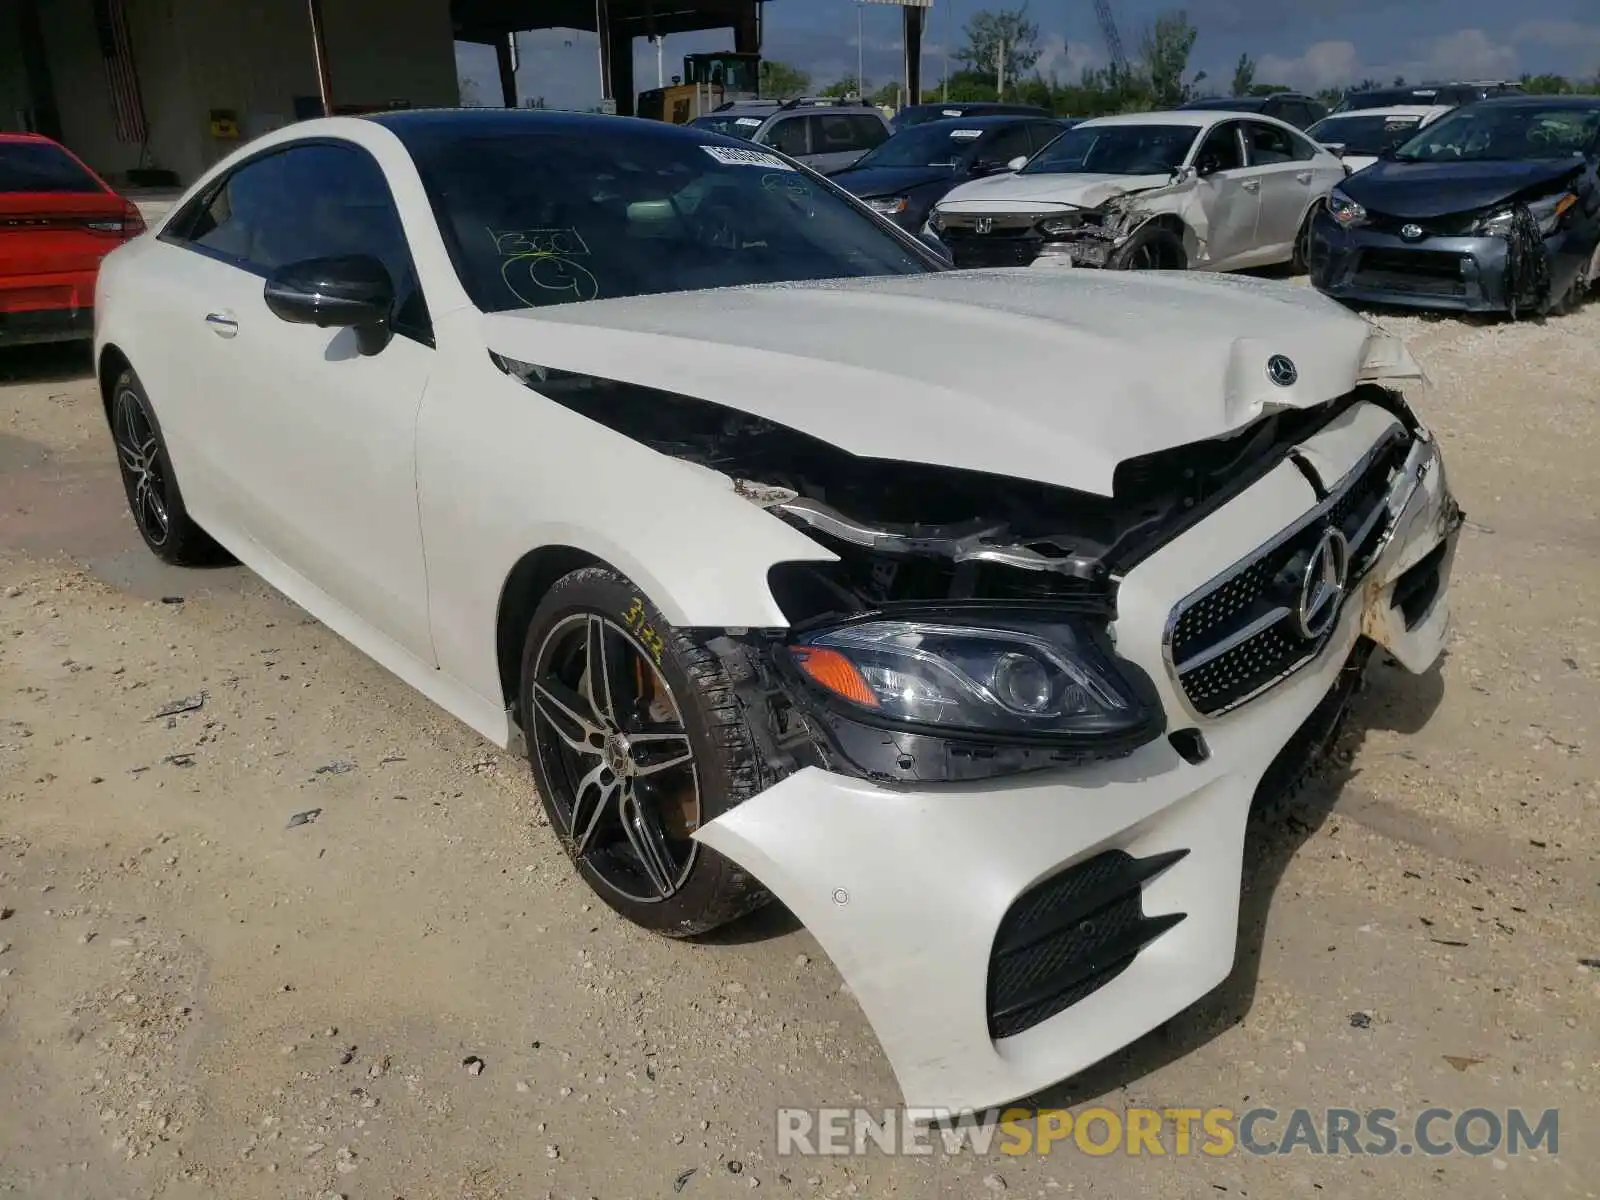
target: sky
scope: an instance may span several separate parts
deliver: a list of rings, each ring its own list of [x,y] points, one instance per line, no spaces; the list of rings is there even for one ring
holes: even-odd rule
[[[1546,71],[1591,77],[1600,72],[1600,0],[1193,0],[1110,0],[1125,49],[1135,56],[1140,33],[1159,11],[1184,6],[1200,33],[1190,64],[1224,91],[1241,52],[1258,60],[1257,79],[1309,90],[1372,79],[1501,78]],[[763,55],[809,70],[817,88],[857,72],[859,16],[861,52],[869,91],[901,75],[900,9],[845,0],[769,0]],[[557,30],[520,35],[519,93],[525,100],[540,95],[551,108],[589,108],[599,101],[597,40],[594,34]],[[1042,28],[1040,70],[1074,81],[1085,66],[1103,65],[1107,55],[1090,0],[1028,0],[1029,15]],[[924,79],[932,87],[943,74],[946,51],[959,47],[961,25],[977,11],[1018,6],[1022,0],[934,0],[925,46]],[[460,75],[485,103],[498,103],[499,91],[492,48],[458,43]],[[665,38],[665,77],[680,73],[685,53],[733,49],[732,30]],[[635,45],[637,88],[656,86],[657,49],[641,38]]]

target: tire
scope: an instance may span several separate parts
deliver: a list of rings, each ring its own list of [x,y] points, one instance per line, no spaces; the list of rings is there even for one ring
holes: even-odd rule
[[[530,765],[548,818],[584,881],[615,911],[641,927],[675,938],[701,934],[752,912],[771,898],[749,874],[726,858],[690,839],[689,833],[762,790],[769,781],[722,663],[695,638],[674,630],[636,586],[612,569],[595,565],[559,579],[540,603],[526,633],[521,665],[520,704]],[[603,644],[605,689],[588,689],[595,644]]]
[[[1295,239],[1291,262],[1291,270],[1296,274],[1308,274],[1310,263],[1310,247],[1313,223],[1321,207],[1321,202],[1317,201],[1309,210]]]
[[[1119,270],[1188,269],[1187,254],[1180,238],[1169,229],[1148,224],[1136,232],[1108,259],[1107,268]]]
[[[147,394],[131,366],[119,375],[113,387],[108,410],[108,419],[129,509],[139,533],[150,551],[167,564],[186,567],[216,565],[231,561],[230,555],[189,516],[162,433]]]

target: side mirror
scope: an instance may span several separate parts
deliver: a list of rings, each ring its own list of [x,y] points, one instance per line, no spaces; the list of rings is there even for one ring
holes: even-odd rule
[[[1207,156],[1200,159],[1194,164],[1193,169],[1198,178],[1207,178],[1219,172],[1222,168],[1221,160],[1212,156]]]
[[[1028,162],[1028,156],[1018,156],[1010,160],[1006,165],[1006,169],[1013,172],[1020,171]]]
[[[286,322],[316,325],[320,328],[352,328],[356,331],[358,352],[368,356],[379,353],[393,337],[389,323],[395,300],[394,286],[388,271],[380,261],[366,254],[304,260],[281,267],[268,278],[263,293],[265,304],[275,315]]]
[[[1172,172],[1172,183],[1177,184],[1185,183],[1200,176],[1201,172],[1195,166],[1180,166]]]
[[[1347,148],[1347,143],[1321,143],[1322,148],[1338,157],[1342,158],[1346,152]]]

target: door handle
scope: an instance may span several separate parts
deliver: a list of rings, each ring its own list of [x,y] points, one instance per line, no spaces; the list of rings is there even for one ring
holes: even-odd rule
[[[233,338],[238,332],[238,321],[231,313],[223,312],[211,312],[205,318],[206,324],[219,336],[226,338]]]
[[[1259,191],[1261,181],[1257,178],[1243,181],[1241,186],[1243,190],[1254,193]]]
[[[1296,177],[1297,181],[1302,184],[1311,184],[1313,177],[1313,171],[1306,170],[1297,172]]]

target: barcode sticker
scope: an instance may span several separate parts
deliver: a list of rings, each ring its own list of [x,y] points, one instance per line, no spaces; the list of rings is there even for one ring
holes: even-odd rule
[[[794,171],[793,167],[774,155],[760,151],[706,144],[702,144],[701,148],[715,160],[726,165],[758,167],[769,170]]]

